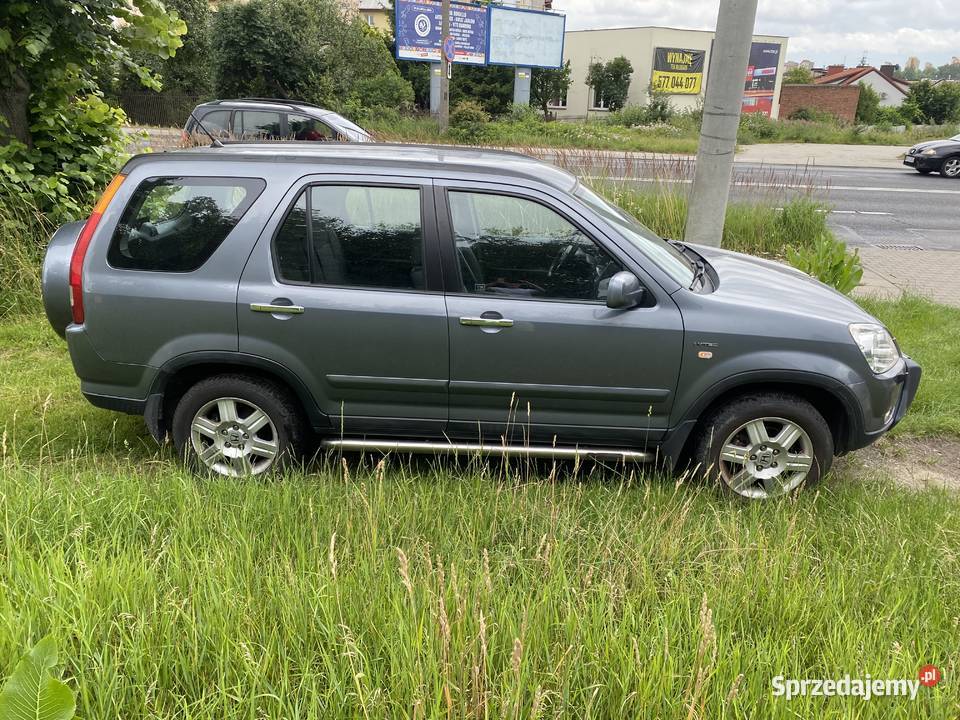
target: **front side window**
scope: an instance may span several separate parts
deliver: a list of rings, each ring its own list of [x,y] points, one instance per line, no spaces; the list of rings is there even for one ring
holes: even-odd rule
[[[303,141],[324,141],[337,140],[336,135],[331,128],[322,122],[316,119],[301,115],[296,115],[290,114],[288,120],[288,133],[294,140]]]
[[[624,268],[590,238],[553,210],[539,203],[520,197],[460,191],[450,191],[449,202],[463,293],[584,301],[604,301],[610,277]]]
[[[419,190],[415,188],[347,185],[320,185],[306,189],[291,208],[274,238],[273,251],[278,278],[285,282],[391,289],[416,290],[424,289],[423,240]]]
[[[198,269],[217,249],[265,187],[264,180],[253,178],[153,177],[145,180],[138,186],[125,208],[111,240],[107,258],[111,266],[123,269],[174,272],[188,272]]]

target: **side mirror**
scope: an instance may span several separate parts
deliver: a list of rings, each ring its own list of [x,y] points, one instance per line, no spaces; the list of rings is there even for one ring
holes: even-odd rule
[[[621,271],[611,277],[608,284],[606,304],[609,309],[627,309],[639,304],[644,294],[644,289],[635,275],[627,271]]]

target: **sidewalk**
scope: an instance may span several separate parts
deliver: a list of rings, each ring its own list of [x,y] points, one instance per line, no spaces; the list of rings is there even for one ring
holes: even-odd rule
[[[860,286],[854,290],[854,294],[876,296],[895,300],[905,292],[920,295],[938,303],[960,307],[960,286],[955,282],[960,275],[960,252],[944,250],[914,250],[888,249],[873,247],[858,248],[865,273]]]
[[[847,145],[833,144],[779,143],[766,144],[740,145],[734,161],[738,162],[772,164],[876,168],[900,169],[902,156],[910,146]]]

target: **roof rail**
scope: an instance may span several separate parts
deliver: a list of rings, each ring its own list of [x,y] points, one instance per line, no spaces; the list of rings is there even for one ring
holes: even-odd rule
[[[255,102],[268,103],[285,106],[291,108],[302,107],[310,107],[325,110],[327,109],[313,103],[302,101],[295,101],[271,98],[251,97],[243,97],[241,98],[211,100],[209,104],[218,104],[234,102]]]

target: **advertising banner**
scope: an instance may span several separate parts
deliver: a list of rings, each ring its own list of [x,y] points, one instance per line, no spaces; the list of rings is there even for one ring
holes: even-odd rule
[[[669,94],[686,94],[695,95],[700,94],[702,86],[705,56],[705,51],[673,48],[666,48],[656,47],[655,52],[651,84],[654,91]]]
[[[754,42],[751,47],[745,81],[744,94],[742,104],[742,113],[762,113],[768,116],[772,113],[773,103],[780,57],[781,45],[774,43],[766,43]]]
[[[397,59],[433,62],[441,62],[442,3],[436,0],[395,0],[396,24],[396,55]],[[454,63],[486,65],[487,26],[488,14],[486,6],[451,3],[450,18],[450,34],[454,39]]]
[[[528,67],[559,68],[562,64],[565,24],[565,16],[552,13],[490,5],[490,17],[488,63],[492,64]]]

